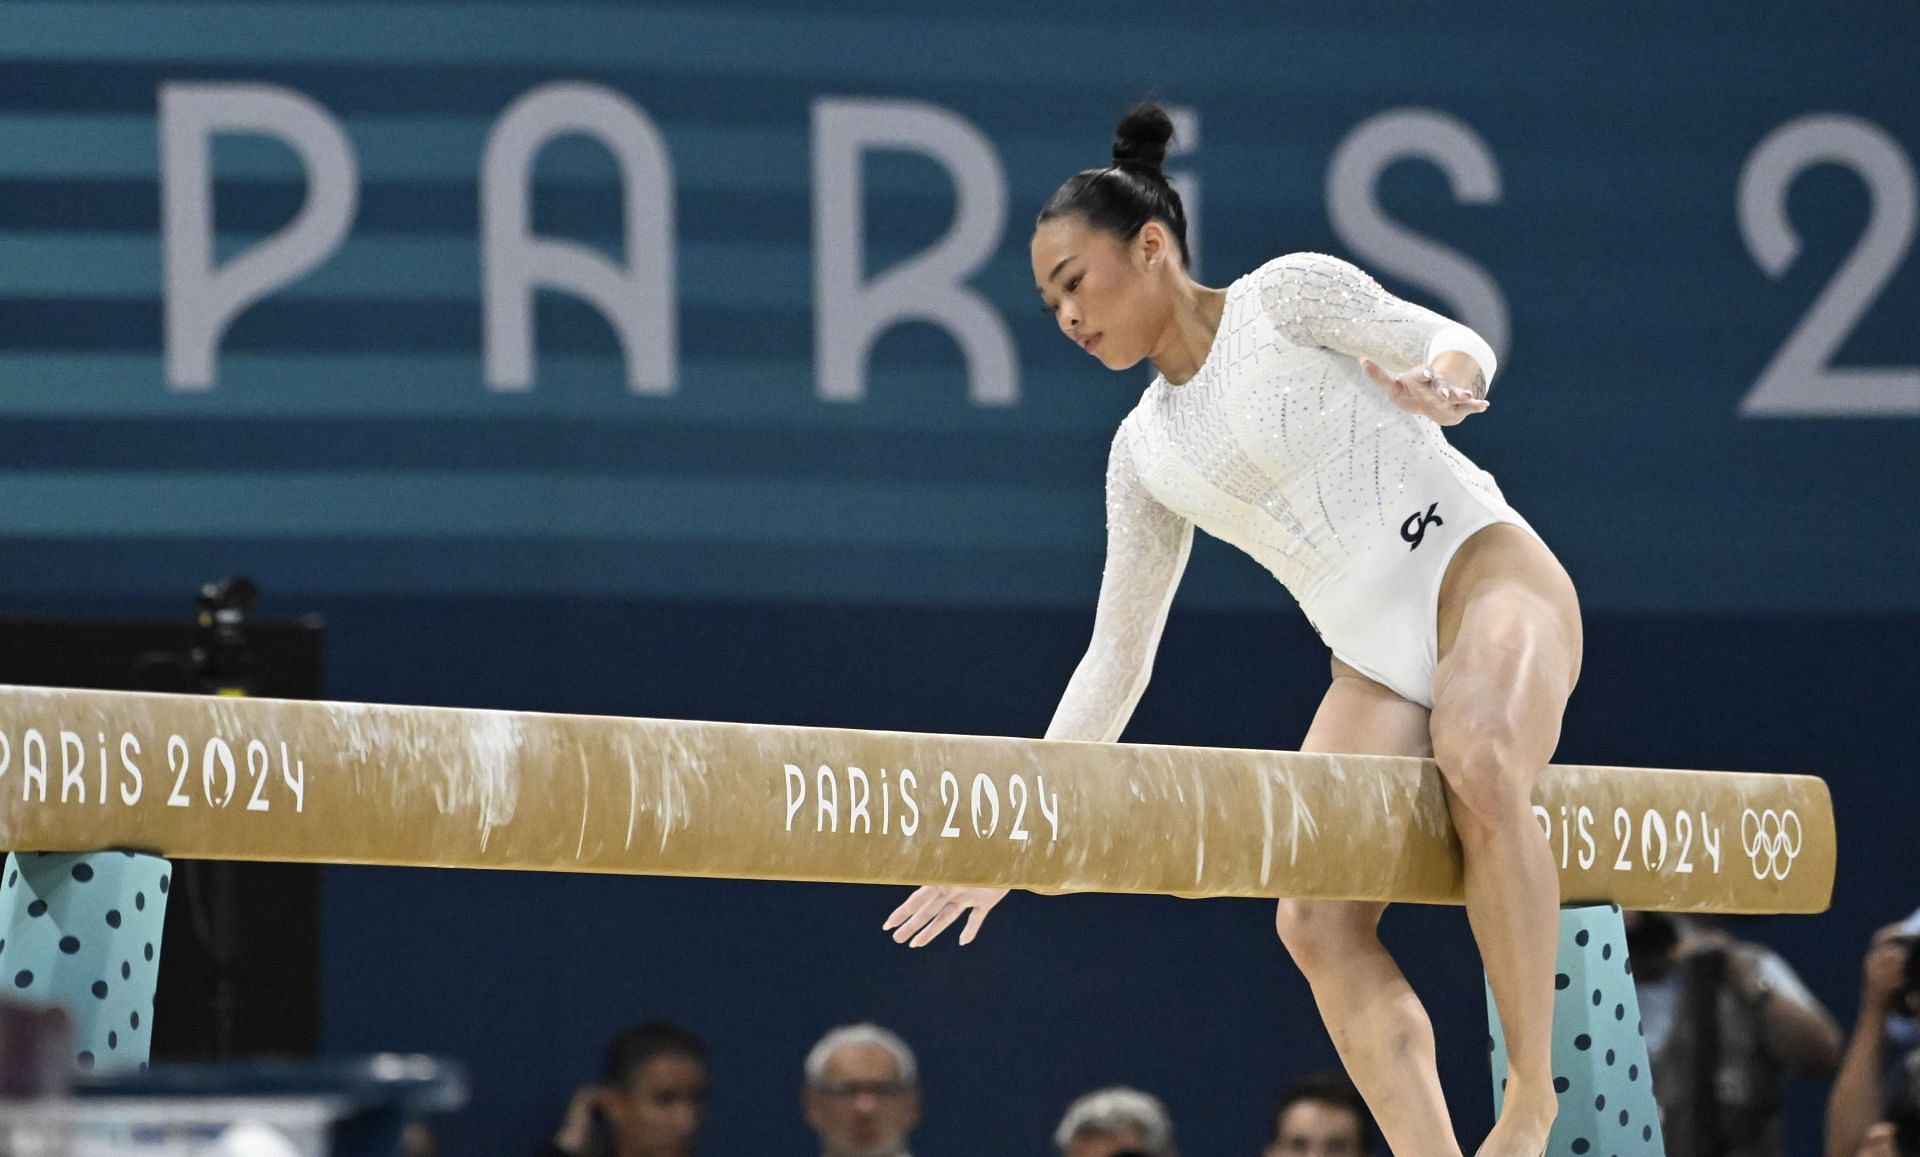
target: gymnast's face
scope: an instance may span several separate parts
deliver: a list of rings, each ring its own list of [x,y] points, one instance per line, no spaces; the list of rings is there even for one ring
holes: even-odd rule
[[[826,1157],[893,1157],[906,1151],[907,1138],[920,1119],[921,1103],[918,1087],[903,1079],[894,1054],[876,1044],[858,1043],[841,1046],[829,1056],[820,1080],[805,1088],[803,1100],[807,1120],[818,1136]]]
[[[1089,224],[1083,216],[1072,214],[1045,220],[1037,226],[1029,248],[1033,272],[1044,307],[1052,313],[1063,333],[1111,370],[1126,370],[1151,355],[1155,338],[1165,328],[1171,307],[1166,280],[1177,267],[1165,227],[1151,220],[1129,241]]]
[[[618,1157],[687,1157],[695,1151],[707,1099],[707,1073],[704,1063],[683,1055],[665,1054],[651,1058],[621,1086],[605,1091],[599,1104],[614,1129]]]

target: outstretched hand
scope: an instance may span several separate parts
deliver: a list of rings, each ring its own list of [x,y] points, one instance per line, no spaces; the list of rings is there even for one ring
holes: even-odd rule
[[[917,889],[884,921],[883,930],[892,931],[894,940],[918,948],[930,943],[942,932],[971,910],[959,940],[960,945],[971,943],[989,911],[1007,895],[1009,889],[947,887],[928,885]]]
[[[1491,405],[1486,399],[1475,399],[1472,383],[1450,382],[1431,365],[1414,367],[1400,374],[1394,374],[1370,358],[1360,357],[1359,362],[1366,375],[1386,390],[1394,404],[1404,410],[1427,417],[1444,426],[1455,425],[1469,415],[1485,411]]]

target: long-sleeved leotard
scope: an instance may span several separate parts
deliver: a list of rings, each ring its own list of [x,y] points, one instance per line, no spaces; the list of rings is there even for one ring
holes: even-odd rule
[[[1157,376],[1115,434],[1107,474],[1107,555],[1092,641],[1046,731],[1049,738],[1117,740],[1148,680],[1152,659],[1196,526],[1248,552],[1291,591],[1334,655],[1413,702],[1431,707],[1437,589],[1454,549],[1476,530],[1501,521],[1526,527],[1488,475],[1451,447],[1436,422],[1399,409],[1358,367],[1362,354],[1399,373],[1453,349],[1474,357],[1490,385],[1496,365],[1488,343],[1462,325],[1393,296],[1351,264],[1323,255],[1301,253],[1278,258],[1229,286],[1222,318],[1209,353],[1194,378],[1178,387]]]

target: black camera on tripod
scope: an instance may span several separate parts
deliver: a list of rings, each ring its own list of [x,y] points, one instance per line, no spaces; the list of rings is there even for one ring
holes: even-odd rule
[[[252,666],[246,630],[248,619],[259,598],[258,586],[246,578],[230,578],[203,585],[197,600],[195,643],[189,657],[190,667],[197,674],[203,693],[241,697],[252,693]]]

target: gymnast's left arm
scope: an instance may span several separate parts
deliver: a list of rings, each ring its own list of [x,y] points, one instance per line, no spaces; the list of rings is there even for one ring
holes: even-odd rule
[[[1259,272],[1259,295],[1265,314],[1286,339],[1300,346],[1324,348],[1356,358],[1369,378],[1386,390],[1396,406],[1448,426],[1488,409],[1487,395],[1498,364],[1490,344],[1468,327],[1391,294],[1353,264],[1322,254],[1294,253],[1271,262]]]

